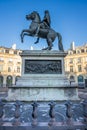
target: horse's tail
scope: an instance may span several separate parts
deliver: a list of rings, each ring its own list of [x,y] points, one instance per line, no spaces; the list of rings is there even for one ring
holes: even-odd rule
[[[62,38],[61,34],[57,32],[58,42],[58,46],[60,51],[64,51],[62,43]]]

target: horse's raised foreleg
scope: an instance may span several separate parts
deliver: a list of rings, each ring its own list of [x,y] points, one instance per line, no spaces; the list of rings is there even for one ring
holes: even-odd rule
[[[22,30],[21,35],[20,33],[21,38],[21,42],[23,42],[23,35],[25,31],[26,33],[26,30]]]
[[[30,35],[29,30],[26,29],[22,30],[22,31],[20,35],[21,37],[21,42],[23,42],[23,39],[25,35]]]
[[[33,43],[36,44],[38,43],[40,38],[38,37],[36,41],[36,42]]]
[[[22,37],[23,33],[23,30],[20,35],[21,39],[22,44],[23,42],[23,35]]]
[[[25,37],[24,36],[33,36],[29,33],[25,32],[23,33],[23,38]],[[23,40],[23,39],[22,39],[22,40]]]

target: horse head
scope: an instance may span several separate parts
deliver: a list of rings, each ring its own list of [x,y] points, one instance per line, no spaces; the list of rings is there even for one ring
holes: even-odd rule
[[[30,14],[26,15],[26,19],[28,20],[32,20],[36,22],[41,22],[41,20],[39,14],[35,11],[34,11]]]

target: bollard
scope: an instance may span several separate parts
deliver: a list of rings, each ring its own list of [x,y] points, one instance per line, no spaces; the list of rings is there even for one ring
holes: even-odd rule
[[[0,98],[0,126],[3,125],[3,121],[2,118],[4,113],[3,112],[3,108],[4,104]]]
[[[32,126],[36,126],[38,124],[37,119],[37,111],[38,103],[37,102],[33,102],[31,105],[33,106],[32,117],[32,124],[31,122]]]
[[[54,108],[55,106],[55,102],[51,101],[48,105],[50,105],[49,115],[51,119],[50,120],[48,124],[50,126],[54,125],[55,123],[55,112]]]
[[[84,123],[86,123],[87,125],[87,99],[84,99],[83,104],[82,102],[83,106],[83,111],[84,119]]]
[[[65,103],[66,107],[66,114],[67,118],[66,123],[69,125],[73,124],[72,121],[72,114],[73,116],[72,111],[72,107],[71,109],[72,104],[69,100]]]
[[[14,104],[16,108],[15,109],[15,113],[14,114],[15,118],[13,124],[13,125],[18,126],[21,124],[20,121],[20,108],[21,102],[17,100],[15,104]]]

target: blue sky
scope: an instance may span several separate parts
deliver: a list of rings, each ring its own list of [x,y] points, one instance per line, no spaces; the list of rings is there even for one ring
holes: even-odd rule
[[[31,22],[26,20],[25,16],[33,11],[37,11],[40,15],[42,20],[44,16],[44,10],[49,10],[51,18],[51,26],[55,31],[60,33],[62,35],[63,45],[65,50],[70,48],[70,45],[72,41],[74,41],[76,46],[80,46],[87,42],[87,0],[0,0],[0,46],[11,47],[12,45],[12,44],[16,43],[17,47],[17,49],[30,49],[31,45],[32,47],[33,45],[34,49],[40,49],[47,45],[45,40],[42,39],[41,38],[37,46],[34,43],[35,40],[36,42],[36,37],[27,37],[27,35],[24,39],[24,43],[23,44],[21,43],[20,34],[23,29],[28,29]],[[58,44],[57,38],[54,43],[54,45],[53,49],[57,49],[57,42]]]

